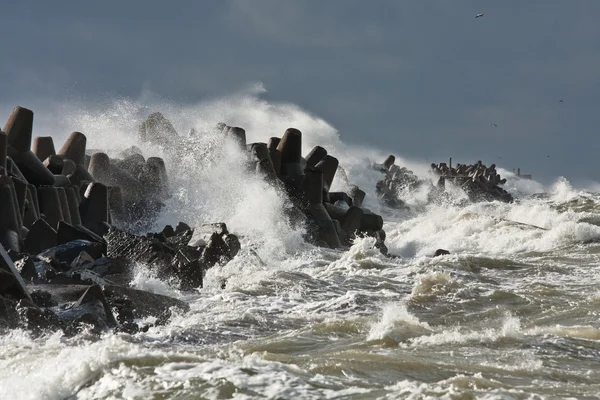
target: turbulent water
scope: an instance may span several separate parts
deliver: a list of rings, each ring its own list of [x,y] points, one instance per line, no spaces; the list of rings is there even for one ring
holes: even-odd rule
[[[60,108],[61,119],[53,124],[43,124],[44,112],[36,120],[34,135],[51,134],[60,140],[74,129],[88,134],[88,147],[117,150],[132,144],[140,145],[146,156],[159,154],[165,156],[174,194],[156,225],[185,221],[191,224],[222,221],[244,242],[241,254],[227,265],[209,270],[204,287],[196,293],[182,293],[148,274],[146,267],[140,264],[132,286],[183,299],[191,304],[191,312],[175,316],[168,325],[137,334],[80,335],[69,339],[58,334],[35,338],[20,330],[0,337],[0,398],[7,399],[148,399],[235,398],[486,399],[597,398],[600,394],[600,284],[600,195],[574,189],[562,178],[549,187],[509,176],[506,188],[519,199],[514,204],[492,203],[473,204],[456,188],[447,204],[426,204],[427,192],[402,194],[412,209],[400,212],[383,208],[376,200],[374,187],[381,174],[368,168],[368,159],[382,161],[387,152],[345,145],[332,126],[290,104],[271,104],[261,100],[254,90],[230,97],[186,107],[154,101],[120,101],[95,108],[67,105]],[[388,250],[398,258],[383,257],[368,238],[358,239],[348,252],[321,249],[302,242],[302,227],[291,226],[281,216],[287,200],[261,179],[244,171],[241,154],[209,133],[201,134],[185,154],[172,154],[135,143],[137,126],[151,111],[161,110],[183,135],[192,127],[204,133],[220,121],[246,128],[249,143],[281,135],[288,126],[302,129],[305,153],[318,143],[339,159],[350,181],[367,192],[366,206],[384,216]],[[398,158],[396,164],[406,165],[422,177],[427,177],[426,165]],[[437,248],[450,250],[450,256],[431,258]],[[334,186],[342,191],[348,183],[337,177]]]

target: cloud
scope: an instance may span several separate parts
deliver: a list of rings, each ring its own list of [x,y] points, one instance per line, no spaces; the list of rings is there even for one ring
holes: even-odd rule
[[[345,20],[343,15],[354,6],[355,2],[350,0],[344,3],[326,2],[319,2],[317,7],[310,7],[311,3],[303,2],[268,0],[251,1],[239,0],[229,0],[229,23],[243,31],[250,31],[274,42],[286,45],[338,49],[354,47],[378,43],[384,36],[384,31],[373,21],[355,20],[356,15],[351,15],[351,19]]]

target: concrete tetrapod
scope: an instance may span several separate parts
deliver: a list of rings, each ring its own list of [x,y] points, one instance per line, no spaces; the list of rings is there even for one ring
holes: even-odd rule
[[[8,138],[7,134],[0,130],[0,174],[2,174],[2,170],[6,171],[7,167],[7,158],[8,142]]]
[[[7,153],[12,159],[28,182],[37,185],[51,185],[55,182],[52,174],[35,155],[30,149],[32,139],[33,111],[20,107],[16,107],[11,114],[2,130],[8,134],[7,143],[8,141]]]
[[[311,151],[306,157],[306,165],[305,169],[314,167],[328,154],[326,149],[320,146],[315,146]]]
[[[123,192],[123,197],[125,201],[135,203],[140,201],[143,197],[144,189],[140,181],[121,169],[111,163],[109,156],[104,153],[96,153],[91,156],[89,168],[89,172],[96,181],[108,186],[118,186],[122,188]]]
[[[76,165],[76,171],[72,174],[74,180],[78,182],[85,181],[93,181],[92,177],[88,172],[85,166],[86,155],[85,155],[87,139],[83,133],[79,132],[72,132],[63,145],[56,154],[63,159],[67,159],[73,161]]]
[[[306,210],[306,215],[311,221],[316,232],[316,238],[317,243],[324,243],[331,248],[338,248],[342,246],[336,229],[334,223],[329,215],[322,202],[323,182],[323,176],[322,171],[315,169],[307,169],[302,186],[305,198],[308,203]]]
[[[281,173],[281,152],[277,148],[279,144],[281,139],[277,137],[272,137],[269,139],[268,146],[269,154],[276,174],[278,177]]]
[[[20,223],[18,217],[18,205],[16,204],[13,185],[11,179],[7,176],[0,176],[0,243],[6,248],[18,252],[20,251]]]
[[[302,158],[301,154],[302,148],[302,135],[300,131],[294,128],[290,128],[285,131],[277,147],[281,154],[281,175],[287,178],[286,180],[292,183],[298,182],[303,174]]]
[[[44,161],[51,156],[56,155],[56,153],[52,137],[48,136],[39,136],[34,138],[32,148],[32,152],[37,156],[40,161]]]
[[[39,186],[37,190],[40,212],[45,215],[45,219],[52,228],[56,229],[59,221],[64,220],[61,204],[57,188],[53,186]]]

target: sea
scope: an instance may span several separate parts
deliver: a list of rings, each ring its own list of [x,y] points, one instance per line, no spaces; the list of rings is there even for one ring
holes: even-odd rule
[[[88,148],[115,154],[132,145],[138,146],[146,156],[164,156],[172,194],[153,227],[157,231],[167,224],[225,222],[230,231],[240,236],[242,250],[232,262],[208,270],[202,289],[181,293],[173,283],[155,278],[146,265],[136,265],[132,287],[179,298],[191,306],[190,312],[174,315],[169,323],[138,334],[108,333],[98,336],[85,332],[73,337],[51,332],[38,338],[23,330],[12,330],[0,336],[0,399],[515,399],[587,399],[600,398],[600,195],[591,188],[576,188],[566,179],[558,176],[550,185],[522,179],[500,164],[497,171],[508,180],[504,188],[515,196],[515,203],[488,202],[472,203],[459,188],[448,187],[448,199],[430,204],[427,186],[417,191],[398,193],[410,208],[397,211],[379,203],[374,187],[382,175],[370,163],[381,163],[390,152],[374,144],[349,144],[333,125],[295,105],[264,100],[260,85],[238,93],[186,106],[155,97],[109,100],[91,105],[85,101],[48,105],[35,109],[34,136],[52,135],[58,147],[71,131],[82,131],[88,138]],[[218,121],[245,128],[248,142],[265,141],[293,126],[303,132],[303,155],[318,144],[338,159],[348,178],[336,175],[332,190],[347,190],[352,183],[366,191],[365,207],[383,216],[390,258],[379,253],[372,238],[357,238],[348,251],[319,248],[304,241],[304,227],[283,217],[290,201],[279,190],[246,168],[242,153],[212,130]],[[154,147],[137,141],[138,125],[154,110],[168,117],[183,138],[178,146]],[[411,159],[410,154],[395,154],[397,164],[428,180],[428,162]],[[439,248],[448,250],[451,255],[432,257]],[[194,138],[186,138],[191,127],[198,131]]]

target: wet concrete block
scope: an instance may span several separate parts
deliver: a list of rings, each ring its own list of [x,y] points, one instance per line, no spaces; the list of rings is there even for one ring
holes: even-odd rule
[[[38,219],[31,227],[24,241],[24,247],[27,252],[31,254],[38,254],[45,250],[57,246],[57,232],[43,219]]]

